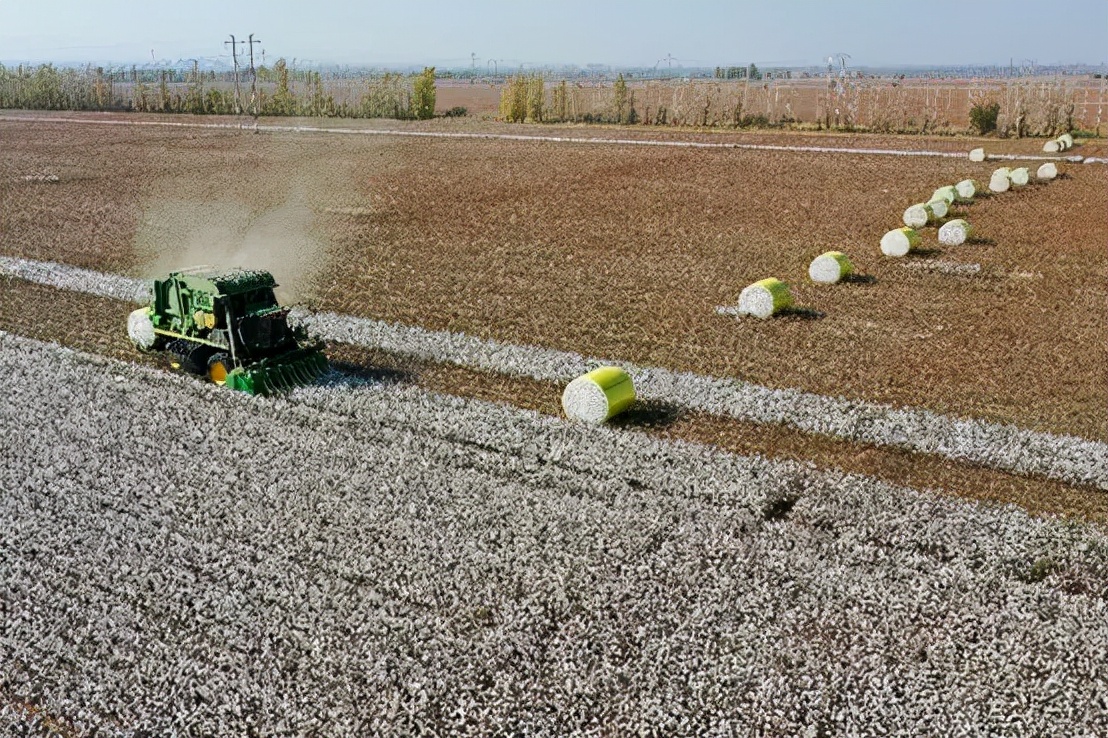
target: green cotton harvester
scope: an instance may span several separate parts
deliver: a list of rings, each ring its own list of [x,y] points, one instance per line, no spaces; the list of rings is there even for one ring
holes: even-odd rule
[[[329,368],[322,342],[310,340],[305,329],[288,325],[288,309],[279,306],[274,294],[275,280],[269,272],[239,269],[219,271],[203,267],[174,272],[153,282],[151,305],[131,312],[128,321],[128,336],[140,351],[167,351],[175,357],[175,364],[190,372],[205,375],[213,382],[252,394],[268,395],[312,383]]]

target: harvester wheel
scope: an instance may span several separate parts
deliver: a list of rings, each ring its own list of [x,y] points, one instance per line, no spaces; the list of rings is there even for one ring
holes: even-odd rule
[[[208,374],[208,359],[212,352],[211,348],[202,344],[197,344],[182,338],[169,343],[167,348],[174,356],[179,367],[190,374]]]
[[[214,383],[218,385],[224,385],[231,368],[231,363],[227,354],[223,353],[217,353],[208,358],[208,367],[207,371],[209,379]]]
[[[134,346],[139,350],[145,352],[161,350],[165,344],[164,337],[156,333],[148,308],[140,308],[129,315],[127,327],[128,335]]]

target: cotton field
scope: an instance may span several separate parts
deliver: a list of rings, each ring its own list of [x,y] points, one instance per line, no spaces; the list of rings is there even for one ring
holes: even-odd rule
[[[330,375],[327,384],[280,399],[249,398],[178,377],[6,335],[0,336],[0,370],[12,378],[1,391],[0,424],[24,432],[4,435],[0,466],[4,605],[4,722],[107,735],[365,734],[385,730],[439,735],[601,733],[604,726],[667,735],[842,734],[918,735],[943,724],[951,735],[1042,734],[1096,735],[1108,729],[1108,539],[1096,528],[1030,518],[1018,509],[981,507],[798,465],[732,456],[695,445],[658,442],[637,433],[590,429],[504,407]]]

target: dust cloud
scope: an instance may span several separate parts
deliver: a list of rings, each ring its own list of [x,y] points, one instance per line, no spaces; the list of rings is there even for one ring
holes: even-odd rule
[[[314,233],[313,223],[315,216],[304,191],[293,191],[283,204],[258,212],[241,203],[162,199],[147,206],[136,234],[135,249],[142,256],[141,277],[154,278],[173,270],[205,265],[216,268],[242,268],[267,270],[273,274],[279,285],[276,293],[281,304],[309,301],[313,298],[312,287],[325,265],[327,243]]]

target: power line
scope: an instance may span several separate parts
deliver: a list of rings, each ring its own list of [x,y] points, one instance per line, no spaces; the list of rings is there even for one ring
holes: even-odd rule
[[[236,41],[235,36],[232,34],[229,35],[230,41],[224,41],[225,46],[230,45],[232,52],[234,70],[235,92],[235,104],[236,114],[241,114],[242,110],[240,99],[241,95],[240,90],[237,54],[238,44],[245,44],[245,41]]]
[[[261,44],[261,41],[254,38],[253,33],[249,35],[249,52],[250,62],[251,84],[251,96],[250,105],[252,114],[256,119],[258,115],[257,102],[256,71],[254,65],[254,57],[253,52],[254,44]]]

